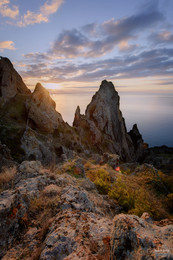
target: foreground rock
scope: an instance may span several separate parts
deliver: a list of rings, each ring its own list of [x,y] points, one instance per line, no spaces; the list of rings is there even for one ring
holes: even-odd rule
[[[153,224],[150,218],[146,218],[146,221],[138,217],[133,215],[129,215],[121,214],[122,215],[117,215],[114,219],[113,227],[113,231],[111,237],[111,253],[110,260],[119,259],[173,259],[173,225],[169,225],[162,227],[157,226]]]
[[[7,189],[0,194],[0,226],[1,230],[0,237],[0,257],[3,259],[25,259],[26,256],[35,259],[34,256],[39,250],[40,259],[52,259],[56,257],[55,259],[63,259],[68,256],[68,259],[75,259],[75,257],[83,259],[84,256],[95,259],[103,254],[109,255],[109,247],[110,233],[112,224],[111,220],[116,213],[119,213],[120,207],[107,198],[105,198],[97,192],[95,185],[85,178],[79,180],[66,174],[57,175],[43,169],[39,161],[25,161],[19,165],[17,174],[13,182],[12,189]],[[42,224],[42,228],[40,228],[39,220],[33,217],[41,210],[46,217]],[[51,211],[46,211],[46,204]],[[38,207],[35,212],[31,207]],[[47,229],[44,228],[47,224]],[[49,216],[50,213],[54,215]],[[45,213],[43,210],[45,207]]]

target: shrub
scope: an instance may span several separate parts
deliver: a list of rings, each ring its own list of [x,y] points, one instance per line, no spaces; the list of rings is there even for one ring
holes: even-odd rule
[[[13,183],[15,176],[17,172],[16,167],[11,167],[13,168],[4,168],[2,172],[1,174],[0,172],[0,188],[3,189],[10,186],[11,185],[13,185]]]
[[[109,192],[109,197],[117,201],[119,205],[123,207],[123,210],[127,212],[131,209],[134,208],[134,192],[132,191],[130,192],[125,184],[123,183],[121,178],[119,176],[116,183],[114,183],[112,188]]]
[[[111,186],[111,179],[109,173],[105,169],[98,167],[100,168],[98,168],[88,171],[87,176],[96,186],[98,190],[101,194],[108,194],[109,191]]]

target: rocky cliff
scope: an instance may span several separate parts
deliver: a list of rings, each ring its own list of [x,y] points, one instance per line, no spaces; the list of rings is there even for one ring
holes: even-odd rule
[[[27,88],[19,74],[17,73],[9,59],[0,57],[0,101],[6,102],[7,101],[11,98],[15,96],[17,93],[22,94],[26,94],[26,95],[31,93],[31,91]]]
[[[1,99],[0,122],[1,120],[0,133],[1,141],[11,149],[12,154],[15,158],[32,159],[40,160],[45,163],[50,162],[55,163],[63,156],[67,157],[74,152],[81,153],[97,153],[101,154],[108,152],[118,154],[123,161],[135,160],[142,150],[143,142],[142,137],[138,133],[138,141],[134,138],[134,134],[128,134],[126,130],[125,123],[119,108],[119,96],[112,83],[105,80],[101,84],[100,88],[93,97],[91,102],[87,107],[85,115],[80,114],[79,106],[76,111],[73,128],[63,121],[61,114],[56,111],[55,103],[50,96],[48,91],[38,82],[33,93],[27,88],[9,60],[1,57],[0,64],[0,87]]]
[[[87,106],[86,110],[85,115],[80,115],[80,109],[81,108],[77,107],[73,124],[74,127],[76,127],[79,133],[82,138],[86,138],[88,142],[92,145],[96,147],[100,150],[108,151],[114,153],[120,154],[121,159],[126,160],[134,160],[137,151],[142,149],[143,140],[140,135],[139,142],[134,143],[132,138],[127,132],[124,119],[120,110],[119,105],[119,96],[112,83],[105,80],[101,84],[100,88],[93,97],[91,103]]]

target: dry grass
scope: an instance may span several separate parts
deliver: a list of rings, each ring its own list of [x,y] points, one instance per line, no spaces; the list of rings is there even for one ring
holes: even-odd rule
[[[17,172],[16,167],[12,167],[10,168],[4,168],[2,172],[0,174],[0,188],[3,189],[10,187],[12,184],[13,186],[13,182],[15,178]]]
[[[88,161],[85,165],[86,176],[93,182],[95,183],[99,192],[103,194],[107,194],[109,197],[113,199],[122,207],[124,212],[131,214],[135,214],[141,216],[143,212],[148,212],[154,219],[171,218],[167,204],[171,209],[172,201],[172,197],[168,199],[164,184],[158,173],[153,169],[143,165],[135,175],[131,175],[131,171],[129,168],[124,174],[115,172],[107,165],[99,166],[101,165],[95,165]]]

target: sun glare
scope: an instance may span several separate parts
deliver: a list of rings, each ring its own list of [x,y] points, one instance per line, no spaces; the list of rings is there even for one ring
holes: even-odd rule
[[[42,84],[46,89],[50,89],[57,90],[64,88],[62,86],[56,83],[42,83]]]

